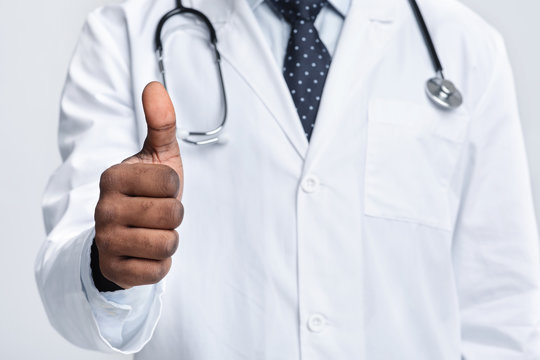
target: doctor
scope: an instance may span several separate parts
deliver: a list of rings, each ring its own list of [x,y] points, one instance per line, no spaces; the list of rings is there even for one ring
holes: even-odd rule
[[[227,99],[223,102],[217,69],[204,23],[189,14],[168,19],[161,33],[167,91],[154,80],[162,80],[153,45],[155,30],[161,17],[175,6],[173,0],[128,1],[98,9],[89,15],[73,58],[61,103],[59,146],[64,162],[51,179],[44,198],[44,215],[48,237],[36,261],[36,280],[51,323],[66,339],[81,347],[108,352],[137,353],[136,359],[300,359],[433,360],[540,359],[540,268],[538,242],[525,154],[511,72],[501,36],[455,0],[423,0],[419,3],[447,73],[463,91],[463,106],[444,112],[425,96],[424,83],[434,72],[412,11],[406,0],[263,0],[193,0],[186,4],[204,13],[215,26]],[[220,124],[226,103],[228,111],[223,132],[229,142],[197,146],[181,140],[187,131],[209,130]]]

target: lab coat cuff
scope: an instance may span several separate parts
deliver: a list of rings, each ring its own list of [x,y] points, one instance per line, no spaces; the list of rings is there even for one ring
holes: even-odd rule
[[[151,338],[161,315],[161,297],[165,286],[164,281],[151,285],[134,287],[130,289],[111,292],[101,292],[94,286],[90,264],[90,257],[91,247],[95,237],[95,231],[91,231],[83,247],[81,262],[81,279],[84,291],[91,308],[101,338],[111,348],[116,351],[128,354],[140,351]]]

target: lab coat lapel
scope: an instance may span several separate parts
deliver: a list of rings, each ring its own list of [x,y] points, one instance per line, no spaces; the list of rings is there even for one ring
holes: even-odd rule
[[[228,62],[245,80],[258,98],[262,101],[285,135],[301,157],[304,158],[307,152],[308,144],[294,105],[280,68],[276,63],[274,58],[251,9],[246,0],[192,0],[192,6],[204,12],[216,27],[218,38],[218,47],[224,60]]]
[[[376,65],[383,57],[388,43],[396,36],[398,28],[396,18],[399,8],[396,0],[353,0],[348,14],[344,23],[336,51],[333,57],[331,68],[326,81],[315,128],[311,140],[308,157],[309,162],[325,151],[326,145],[336,143],[331,140],[338,135],[340,131],[348,131],[347,122],[361,120],[352,118],[350,114],[343,113],[349,109],[350,102],[357,102],[369,94],[368,80]]]

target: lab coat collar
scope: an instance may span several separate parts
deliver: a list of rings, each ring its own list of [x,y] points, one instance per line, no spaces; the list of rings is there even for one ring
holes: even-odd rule
[[[384,57],[389,45],[397,36],[399,32],[400,24],[394,20],[398,14],[402,14],[407,5],[406,1],[390,0],[370,0],[369,5],[374,6],[376,1],[381,7],[372,8],[368,14],[365,10],[368,3],[364,1],[353,0],[351,8],[345,20],[341,34],[326,81],[318,113],[316,126],[312,135],[310,147],[305,160],[307,169],[319,157],[332,150],[332,145],[338,141],[342,131],[349,131],[352,122],[350,111],[351,105],[367,100],[365,91],[370,83],[375,69]]]

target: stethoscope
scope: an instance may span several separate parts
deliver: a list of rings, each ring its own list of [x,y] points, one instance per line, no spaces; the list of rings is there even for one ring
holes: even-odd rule
[[[206,15],[196,9],[184,7],[181,0],[176,0],[176,7],[172,10],[166,13],[160,20],[157,27],[155,35],[155,45],[159,68],[162,77],[163,85],[167,88],[165,76],[165,70],[163,54],[163,46],[161,38],[161,33],[166,22],[175,15],[188,14],[192,15],[206,26],[209,36],[209,42],[213,51],[218,70],[218,75],[224,107],[222,120],[216,128],[205,131],[195,131],[179,130],[179,137],[185,142],[195,145],[205,145],[223,142],[222,132],[226,124],[228,107],[226,90],[223,77],[223,73],[221,63],[221,55],[217,46],[217,35],[214,27]],[[442,65],[436,50],[431,36],[416,0],[408,0],[412,9],[421,32],[435,71],[436,76],[426,81],[425,91],[428,97],[436,106],[444,110],[454,110],[460,107],[463,102],[463,97],[453,82],[444,77]]]

